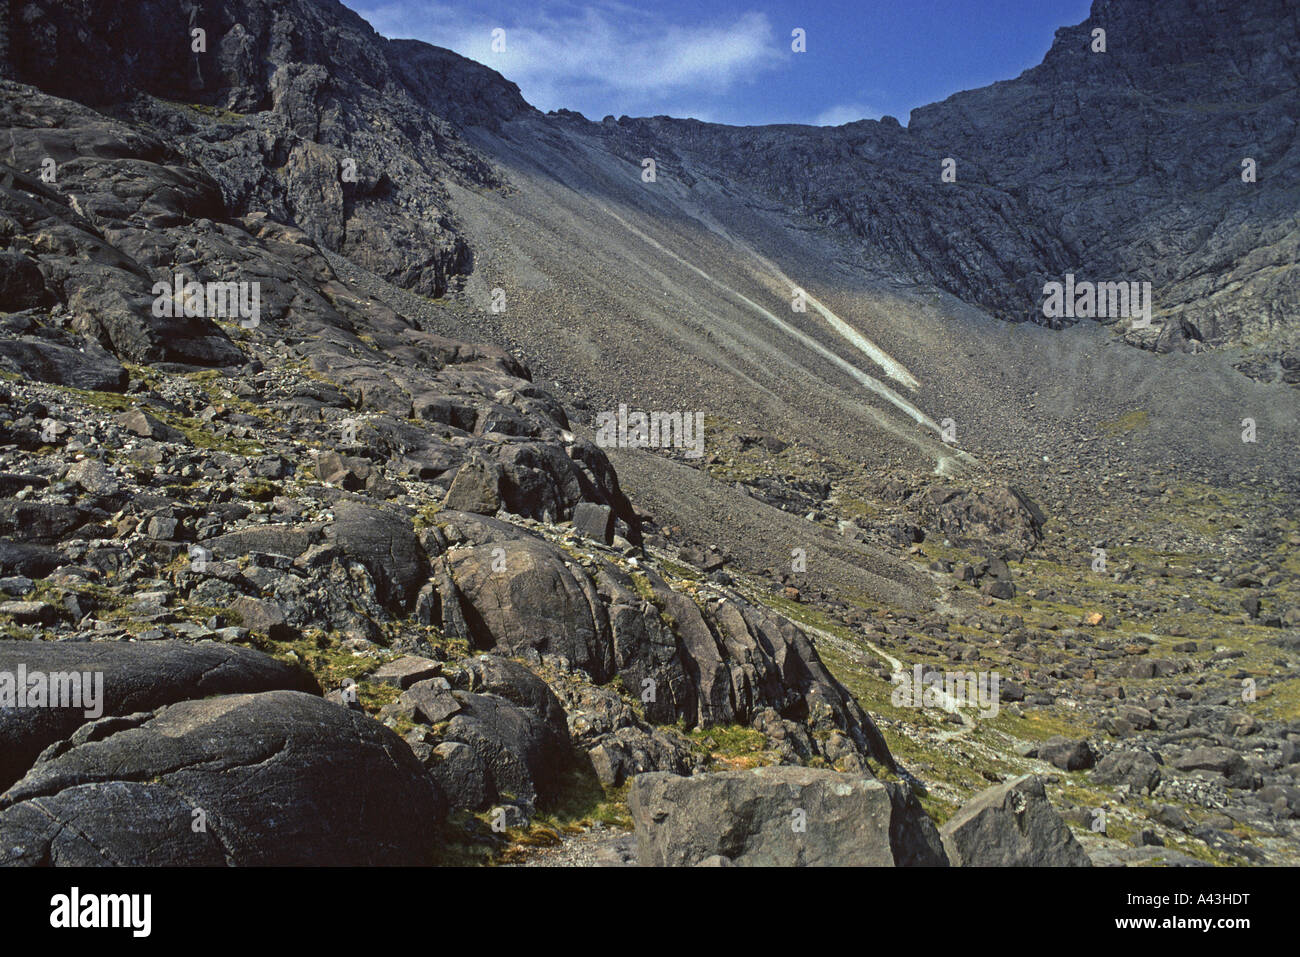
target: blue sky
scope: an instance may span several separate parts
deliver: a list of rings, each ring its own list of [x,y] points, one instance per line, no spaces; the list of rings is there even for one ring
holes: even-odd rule
[[[1042,61],[1057,28],[1086,20],[1091,0],[819,0],[801,3],[779,0],[662,0],[652,3],[617,0],[343,0],[385,36],[422,39],[487,64],[518,84],[529,102],[543,111],[568,107],[596,120],[607,114],[688,116],[731,124],[804,123],[831,125],[889,114],[906,124],[910,110],[957,92],[1015,76]],[[791,52],[791,31],[805,29],[807,53]],[[492,51],[492,30],[505,29],[505,52]]]

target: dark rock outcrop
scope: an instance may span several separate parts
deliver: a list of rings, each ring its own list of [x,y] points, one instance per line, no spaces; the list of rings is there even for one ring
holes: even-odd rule
[[[811,727],[844,730],[862,753],[893,767],[887,746],[867,716],[826,669],[806,635],[788,621],[720,586],[696,602],[671,589],[649,569],[638,583],[611,562],[599,566],[596,580],[557,549],[536,540],[518,540],[451,550],[436,564],[435,577],[441,584],[442,626],[453,634],[462,623],[475,647],[513,655],[532,653],[561,656],[602,684],[617,675],[641,695],[648,719],[666,724],[681,720],[689,727],[750,722],[765,707]]]
[[[140,713],[89,724],[63,744],[46,752],[25,777],[0,796],[0,860],[7,864],[96,866],[113,865],[388,865],[429,863],[439,844],[438,827],[446,811],[443,797],[402,740],[376,722],[307,694],[279,691],[182,702],[152,713]]]
[[[319,687],[307,673],[254,650],[217,644],[164,641],[135,643],[114,641],[83,643],[26,641],[0,641],[0,673],[15,676],[20,666],[30,673],[92,675],[102,675],[102,699],[97,702],[103,718],[143,712],[188,699],[282,689],[319,694]],[[0,789],[20,779],[43,749],[64,739],[89,720],[81,707],[37,707],[0,709]]]

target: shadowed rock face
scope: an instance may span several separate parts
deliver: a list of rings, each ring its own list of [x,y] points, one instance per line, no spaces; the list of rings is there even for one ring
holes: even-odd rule
[[[225,646],[214,643],[193,644],[174,641],[139,643],[61,643],[0,641],[0,672],[16,674],[20,665],[28,672],[102,674],[102,717],[113,717],[148,711],[182,700],[215,695],[283,689],[319,694],[320,688],[308,674],[251,649]],[[20,778],[44,748],[65,738],[87,721],[84,708],[38,708],[0,709],[0,790]]]
[[[281,691],[183,702],[161,710],[88,725],[61,747],[48,753],[0,799],[0,829],[4,863],[78,865],[387,865],[428,863],[435,848],[437,828],[446,810],[443,798],[410,751],[393,732],[370,719],[306,694]],[[193,826],[200,811],[205,828]]]
[[[390,56],[389,44],[353,13],[336,2],[222,2],[198,8],[170,0],[117,7],[91,2],[42,2],[15,4],[9,76],[38,85],[54,80],[48,89],[57,95],[100,105],[124,103],[141,91],[159,99],[142,107],[156,124],[177,134],[194,131],[195,114],[172,103],[198,104],[229,123],[215,136],[198,136],[194,141],[209,168],[219,168],[224,197],[238,213],[260,208],[279,219],[294,221],[310,236],[422,294],[441,295],[451,277],[469,268],[469,251],[453,229],[443,180],[492,185],[494,176],[416,90],[408,89]],[[413,67],[416,77],[431,80],[440,73],[435,57],[423,57]],[[342,161],[356,162],[356,181],[340,182]],[[194,52],[191,30],[205,30],[206,52]],[[385,115],[388,133],[375,135],[371,120]]]

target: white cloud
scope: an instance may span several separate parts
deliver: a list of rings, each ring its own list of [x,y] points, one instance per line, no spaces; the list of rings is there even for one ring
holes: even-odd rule
[[[881,114],[868,106],[857,104],[840,104],[828,108],[820,113],[812,123],[817,126],[837,126],[864,119],[879,119]]]
[[[667,23],[660,14],[611,0],[581,5],[543,0],[525,18],[493,12],[489,3],[469,15],[438,4],[391,3],[371,5],[354,0],[352,6],[384,36],[417,38],[450,49],[493,68],[519,85],[526,99],[541,110],[565,108],[637,115],[667,112],[657,105],[669,99],[686,102],[724,94],[738,85],[750,83],[789,60],[766,14],[749,11],[734,19]],[[498,26],[506,31],[504,52],[493,52],[491,31]]]

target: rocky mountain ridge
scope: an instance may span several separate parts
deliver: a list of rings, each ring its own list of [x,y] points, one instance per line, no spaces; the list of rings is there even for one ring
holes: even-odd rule
[[[4,768],[0,840],[11,863],[416,863],[513,859],[594,834],[604,863],[829,863],[845,852],[881,865],[1292,861],[1300,803],[1292,672],[1300,607],[1289,436],[1295,436],[1295,14],[1282,3],[1101,3],[1024,77],[917,111],[911,122],[737,129],[689,121],[542,115],[490,69],[417,41],[388,41],[332,1],[100,4],[82,0],[6,0],[0,12],[0,180],[0,663],[105,670],[112,690],[103,716],[73,728],[0,706],[0,734],[23,743]],[[1148,350],[1113,344],[1108,328],[1038,328],[1036,285],[1069,271],[1156,282],[1157,322],[1149,334],[1114,328]],[[603,407],[679,408],[684,401],[707,415],[703,459],[597,445],[590,418]],[[1002,716],[897,705],[890,688],[913,670],[1004,674]],[[212,291],[257,284],[256,315],[186,310],[186,282]],[[288,830],[273,834],[250,797],[252,768]],[[1261,159],[1258,183],[1234,181],[1241,151]],[[822,830],[788,831],[791,813],[810,810]],[[1106,23],[1108,53],[1088,50],[1094,23]],[[812,296],[806,315],[789,310],[794,284]],[[980,852],[988,833],[1005,835],[1001,857]],[[659,182],[640,180],[644,156],[658,159]],[[947,155],[957,159],[957,183],[939,179]],[[1247,414],[1265,440],[1239,439]]]

